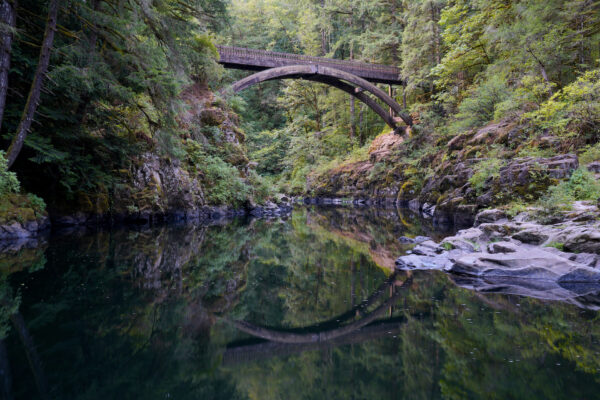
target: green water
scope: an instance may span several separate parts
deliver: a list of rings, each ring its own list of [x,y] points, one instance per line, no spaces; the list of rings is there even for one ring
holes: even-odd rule
[[[449,398],[600,399],[600,314],[570,305],[508,295],[475,293],[458,287],[440,272],[392,273],[393,260],[411,247],[397,243],[398,236],[426,234],[439,238],[444,235],[419,219],[391,210],[361,210],[349,209],[299,209],[286,221],[240,221],[209,227],[175,226],[141,230],[130,229],[96,233],[53,234],[46,245],[0,256],[2,272],[0,314],[0,399],[426,399]]]

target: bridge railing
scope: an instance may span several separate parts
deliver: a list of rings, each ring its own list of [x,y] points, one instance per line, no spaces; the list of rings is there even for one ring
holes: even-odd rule
[[[244,58],[256,59],[258,65],[260,60],[272,59],[295,61],[302,63],[306,63],[326,65],[333,65],[360,70],[377,72],[389,74],[399,75],[400,71],[397,67],[353,61],[331,59],[322,57],[307,56],[288,53],[277,52],[253,49],[238,47],[217,45],[222,61],[227,61],[227,58],[239,57]]]

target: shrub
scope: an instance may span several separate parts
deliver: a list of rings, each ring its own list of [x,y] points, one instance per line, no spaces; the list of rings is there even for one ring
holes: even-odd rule
[[[498,76],[493,76],[471,91],[470,95],[462,101],[458,108],[457,121],[452,126],[452,130],[456,132],[484,125],[486,123],[493,120],[496,110],[496,106],[507,99],[510,92],[503,78]]]
[[[40,215],[44,212],[46,208],[46,204],[44,200],[36,195],[28,192],[27,196],[29,203],[33,209],[36,213],[36,214]]]
[[[587,72],[574,82],[565,87],[541,106],[538,110],[525,114],[530,121],[541,130],[546,130],[560,137],[581,143],[581,141],[596,142],[600,139],[600,69]]]
[[[253,199],[258,203],[261,204],[265,202],[273,195],[273,184],[269,180],[269,179],[260,175],[254,170],[250,170],[248,178],[248,181],[250,185]]]
[[[569,192],[575,200],[597,200],[600,196],[600,183],[597,181],[592,173],[583,168],[579,168],[572,174],[567,184]]]
[[[512,218],[521,213],[527,211],[527,205],[521,200],[516,200],[507,205],[506,212],[506,214]]]
[[[546,194],[539,199],[538,203],[541,209],[541,213],[545,215],[555,215],[562,211],[571,209],[573,201],[580,200],[597,200],[600,196],[600,183],[594,178],[593,174],[583,168],[578,168],[571,176],[569,180],[563,181],[558,184],[549,188]]]
[[[20,188],[20,184],[15,173],[11,171],[8,171],[7,162],[4,151],[0,151],[0,196],[6,195],[10,193],[15,193],[19,192]]]
[[[492,159],[485,160],[478,163],[476,167],[476,172],[470,177],[469,181],[471,185],[478,195],[482,195],[486,187],[486,183],[489,178],[495,178],[499,176],[499,172],[502,165],[502,161],[495,158],[490,158]]]
[[[596,143],[595,145],[590,145],[585,147],[583,151],[579,156],[579,160],[581,164],[586,165],[592,162],[596,161],[600,161],[600,143]]]
[[[546,247],[550,247],[555,248],[561,251],[564,251],[564,243],[558,242],[551,242],[544,246]]]
[[[185,149],[187,153],[187,159],[193,169],[201,175],[201,179],[205,192],[207,203],[214,205],[227,205],[240,206],[248,197],[250,193],[250,188],[240,176],[240,171],[217,156],[208,153],[201,145],[194,141],[188,139]]]

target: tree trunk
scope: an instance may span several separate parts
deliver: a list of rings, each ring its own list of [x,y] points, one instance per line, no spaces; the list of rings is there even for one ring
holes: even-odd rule
[[[327,41],[327,37],[325,27],[323,20],[325,19],[325,0],[321,0],[321,10],[320,14],[321,22],[320,20],[321,28],[321,50],[322,56],[326,55],[328,51]]]
[[[45,400],[50,398],[48,392],[48,386],[46,377],[42,365],[41,360],[37,352],[35,344],[31,335],[26,325],[23,317],[21,313],[18,312],[10,316],[10,318],[14,329],[21,341],[36,385],[41,398]]]
[[[355,100],[354,96],[350,96],[350,138],[351,142],[353,142],[356,135],[355,113]]]
[[[44,79],[48,68],[57,22],[57,17],[59,6],[59,0],[50,0],[47,21],[41,49],[38,64],[30,90],[26,104],[15,136],[7,152],[8,168],[12,166],[21,150],[31,126],[40,98]]]
[[[359,128],[360,126],[359,135],[359,143],[362,147],[365,143],[364,132],[365,130],[363,124],[364,113],[364,109],[362,105],[361,105],[359,113]]]
[[[356,135],[355,110],[355,97],[351,95],[350,98],[350,138],[351,142],[353,142]],[[354,60],[353,44],[351,44],[350,47],[350,60]],[[351,27],[352,25],[352,18],[350,21]]]
[[[13,38],[13,31],[16,27],[16,2],[12,2],[8,0],[1,0],[0,7],[0,23],[5,25],[4,31],[0,35],[0,129],[2,125],[3,115],[5,110],[8,85],[8,76],[10,68],[11,54],[11,49]]]

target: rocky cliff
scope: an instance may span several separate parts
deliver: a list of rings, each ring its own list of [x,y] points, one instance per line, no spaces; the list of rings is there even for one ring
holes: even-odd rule
[[[308,182],[308,195],[318,198],[350,198],[358,202],[395,203],[407,207],[431,217],[438,224],[471,225],[478,210],[520,199],[526,201],[534,200],[546,191],[548,187],[571,175],[580,166],[576,154],[565,154],[549,157],[518,157],[519,146],[522,142],[522,128],[514,122],[497,123],[450,138],[416,134],[412,137],[402,138],[391,133],[382,135],[375,139],[368,152],[368,159],[343,164],[317,176],[311,176]]]

